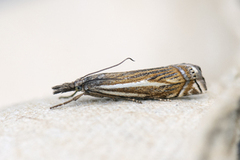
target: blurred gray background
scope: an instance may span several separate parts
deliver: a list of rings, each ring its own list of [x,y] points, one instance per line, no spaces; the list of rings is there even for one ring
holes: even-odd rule
[[[218,80],[221,75],[229,71],[230,67],[237,66],[236,59],[239,59],[240,47],[239,43],[240,31],[240,2],[236,0],[155,0],[52,0],[45,1],[29,0],[16,1],[12,0],[2,0],[0,3],[0,71],[1,75],[0,80],[0,107],[29,100],[52,96],[52,92],[51,87],[64,82],[72,81],[89,73],[115,64],[128,57],[135,59],[134,63],[129,61],[116,68],[112,69],[106,72],[119,71],[123,71],[163,66],[172,64],[185,62],[200,65],[203,71],[203,74],[209,86]]]

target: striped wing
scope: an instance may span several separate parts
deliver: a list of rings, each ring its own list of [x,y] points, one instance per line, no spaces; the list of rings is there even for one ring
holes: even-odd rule
[[[98,74],[93,76],[87,77],[83,85],[83,87],[86,93],[94,96],[107,97],[126,97],[140,99],[151,99],[168,98],[177,97],[183,88],[186,82],[185,78],[177,68],[172,66],[166,66],[168,67],[163,67],[151,69],[132,71],[126,72],[108,73]]]

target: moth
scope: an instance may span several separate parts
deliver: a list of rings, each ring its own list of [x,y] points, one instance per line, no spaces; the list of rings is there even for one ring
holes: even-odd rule
[[[187,63],[176,64],[163,67],[130,71],[123,72],[103,73],[98,73],[103,71],[117,66],[121,64],[128,59],[135,61],[131,58],[127,58],[119,63],[110,67],[88,74],[74,81],[69,83],[65,83],[52,87],[54,94],[62,93],[71,91],[75,91],[71,96],[58,98],[68,98],[73,97],[73,98],[65,102],[51,107],[50,109],[75,101],[84,95],[88,95],[96,97],[108,97],[114,99],[121,99],[130,100],[141,103],[140,99],[141,100],[152,99],[167,99],[197,94],[201,94],[207,91],[206,83],[201,70],[199,66]],[[78,92],[82,92],[82,93],[74,97],[73,96]]]

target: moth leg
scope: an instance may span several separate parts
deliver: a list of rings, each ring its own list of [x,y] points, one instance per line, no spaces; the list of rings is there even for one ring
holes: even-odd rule
[[[117,98],[110,98],[114,101],[117,101]]]
[[[159,99],[159,101],[166,101],[164,102],[169,101],[171,102],[171,100],[169,99]]]
[[[142,104],[143,103],[139,100],[133,98],[121,97],[122,98],[116,97],[108,97],[110,98],[114,101],[116,101],[120,99],[125,100],[131,101]]]
[[[81,97],[81,96],[85,94],[83,93],[81,94],[80,94],[74,97],[70,100],[60,104],[50,107],[50,109],[51,109],[64,105],[69,103],[73,101],[75,101]]]
[[[77,89],[72,95],[68,96],[60,96],[59,99],[66,99],[74,96],[78,91]]]
[[[135,99],[131,99],[132,101],[138,103],[142,104],[142,101],[137,100]]]
[[[121,98],[124,99],[138,103],[142,104],[142,101],[132,98]]]

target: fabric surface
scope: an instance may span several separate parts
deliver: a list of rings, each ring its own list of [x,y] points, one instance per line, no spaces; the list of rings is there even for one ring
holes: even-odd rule
[[[84,97],[77,101],[50,111],[49,107],[61,101],[53,98],[28,102],[3,109],[0,113],[1,120],[0,133],[0,159],[92,159],[180,159],[186,157],[189,151],[186,148],[186,143],[190,144],[189,139],[193,134],[197,134],[195,131],[204,120],[215,100],[210,98],[206,95],[202,95],[169,101],[143,101],[143,104],[125,101],[114,101],[106,99],[99,99]]]

